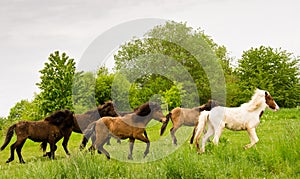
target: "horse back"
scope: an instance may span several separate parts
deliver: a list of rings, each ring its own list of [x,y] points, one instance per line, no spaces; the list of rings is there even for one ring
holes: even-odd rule
[[[45,140],[47,140],[52,137],[57,137],[61,135],[60,132],[59,128],[53,124],[51,124],[46,121],[22,121],[16,124],[16,134],[21,137],[28,138],[36,142],[41,142]]]
[[[180,112],[180,116],[177,118],[180,118],[180,120],[184,125],[189,126],[195,126],[198,120],[200,113],[198,110],[194,109],[185,108],[181,108]]]

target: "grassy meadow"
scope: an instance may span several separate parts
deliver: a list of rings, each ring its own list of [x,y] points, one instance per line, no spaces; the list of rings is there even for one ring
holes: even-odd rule
[[[128,162],[127,157],[129,148],[127,140],[123,140],[121,144],[117,144],[115,139],[111,140],[111,146],[104,146],[111,155],[112,159],[108,161],[105,156],[97,154],[93,155],[86,151],[79,151],[79,146],[82,136],[73,132],[68,146],[72,156],[66,156],[61,145],[61,140],[57,145],[56,159],[52,160],[42,157],[42,152],[39,147],[40,143],[35,143],[27,139],[22,151],[26,164],[20,164],[17,155],[15,155],[15,161],[8,164],[4,162],[9,158],[10,150],[9,146],[15,141],[15,136],[7,148],[0,152],[0,178],[300,178],[300,109],[282,109],[277,112],[273,112],[269,110],[265,112],[257,129],[257,133],[260,140],[255,148],[244,150],[243,146],[249,142],[249,138],[246,131],[236,132],[225,130],[221,137],[219,146],[214,146],[209,143],[205,154],[198,155],[195,146],[189,146],[189,138],[192,132],[192,128],[188,127],[183,127],[178,130],[176,134],[178,141],[178,146],[172,146],[169,130],[172,126],[170,122],[164,136],[160,137],[158,132],[162,124],[155,121],[151,122],[147,130],[151,143],[150,152],[146,158],[143,158],[143,153],[147,144],[136,141],[133,152],[133,160]],[[0,142],[2,146],[6,131],[1,131]]]

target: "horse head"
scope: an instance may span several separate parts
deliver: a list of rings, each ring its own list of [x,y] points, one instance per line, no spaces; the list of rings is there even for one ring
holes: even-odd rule
[[[138,108],[135,113],[136,113],[136,115],[143,117],[148,117],[148,116],[160,122],[165,121],[165,117],[162,112],[162,110],[159,104],[157,103],[151,102],[147,102]]]
[[[204,110],[209,111],[213,108],[220,105],[219,104],[217,101],[213,100],[208,100],[208,102],[207,103],[200,106],[199,106],[198,110],[199,108],[199,112],[204,111]]]
[[[114,105],[112,101],[108,101],[106,102],[102,105],[97,108],[99,113],[100,117],[106,116],[110,116],[114,117],[118,116],[118,115],[115,110]]]
[[[270,94],[269,92],[265,91],[265,101],[268,107],[273,110],[275,111],[279,110],[279,106],[278,106],[273,98]]]

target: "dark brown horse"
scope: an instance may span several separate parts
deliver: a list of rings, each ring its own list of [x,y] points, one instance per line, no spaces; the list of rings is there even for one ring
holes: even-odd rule
[[[102,147],[109,138],[111,136],[121,139],[125,139],[129,138],[130,144],[130,150],[128,155],[128,159],[132,159],[132,152],[135,139],[145,142],[147,145],[146,149],[144,153],[144,158],[149,152],[150,142],[147,136],[145,136],[145,128],[152,118],[160,122],[165,121],[165,117],[162,112],[161,107],[157,103],[147,102],[138,108],[136,112],[131,114],[127,114],[122,117],[104,117],[93,123],[83,132],[88,139],[91,135],[95,135],[95,141],[93,141],[93,145],[100,153],[104,153],[109,160],[111,155]]]
[[[102,117],[107,116],[115,117],[120,115],[115,111],[113,102],[112,101],[108,101],[103,104],[104,105],[99,105],[96,109],[88,111],[83,114],[77,114],[75,115],[76,121],[75,127],[73,128],[73,132],[80,133],[86,129],[89,124],[97,120]]]
[[[177,145],[177,137],[176,139],[175,133],[182,125],[187,126],[191,126],[195,127],[197,124],[199,118],[200,112],[205,110],[207,111],[212,110],[210,109],[214,107],[219,105],[218,104],[217,102],[213,100],[208,100],[208,102],[207,103],[197,107],[191,108],[182,108],[178,107],[173,109],[166,117],[166,121],[163,124],[161,128],[161,134],[162,136],[168,124],[170,118],[174,126],[170,129],[173,145]],[[193,134],[190,141],[191,145],[193,143],[194,133],[195,135],[195,130],[194,128]]]
[[[104,105],[99,105],[96,109],[90,110],[86,112],[83,114],[75,114],[75,123],[72,129],[74,131],[72,132],[81,133],[86,129],[89,124],[97,120],[101,117],[108,116],[118,116],[118,115],[114,109],[114,105],[113,105],[112,101],[108,101],[103,104]],[[50,154],[50,152],[45,153],[47,146],[47,142],[43,142],[41,145],[41,149],[42,147],[44,154],[45,152],[44,156],[49,156]],[[88,141],[87,140],[83,140],[86,141],[80,145],[80,148],[83,149],[86,145]],[[66,152],[68,155],[70,154]],[[109,145],[109,140],[108,143]]]
[[[50,154],[50,158],[54,159],[55,155],[55,151],[57,148],[56,143],[64,136],[63,146],[66,153],[69,153],[67,147],[68,141],[72,131],[75,121],[73,113],[68,110],[63,111],[58,111],[54,113],[48,117],[43,120],[37,121],[21,121],[9,127],[6,137],[5,141],[0,150],[4,150],[11,140],[15,131],[17,137],[17,141],[11,145],[11,154],[10,158],[5,162],[8,163],[14,160],[14,150],[16,149],[20,162],[21,163],[25,163],[21,154],[22,147],[27,139],[28,138],[35,142],[42,142],[49,143],[51,149]]]

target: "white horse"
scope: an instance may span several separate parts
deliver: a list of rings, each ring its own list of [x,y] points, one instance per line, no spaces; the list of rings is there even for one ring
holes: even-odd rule
[[[244,146],[245,149],[251,148],[253,146],[259,141],[255,130],[259,123],[262,115],[266,107],[267,107],[275,111],[279,110],[279,107],[276,103],[268,91],[257,89],[249,102],[243,104],[239,107],[221,107],[221,106],[213,108],[211,111],[204,111],[200,114],[198,124],[196,127],[195,143],[199,153],[205,152],[205,145],[208,139],[214,134],[213,143],[218,146],[219,139],[224,128],[236,131],[247,130],[250,138],[251,143]],[[207,131],[202,140],[202,145],[200,150],[198,141],[207,123],[208,127]]]

